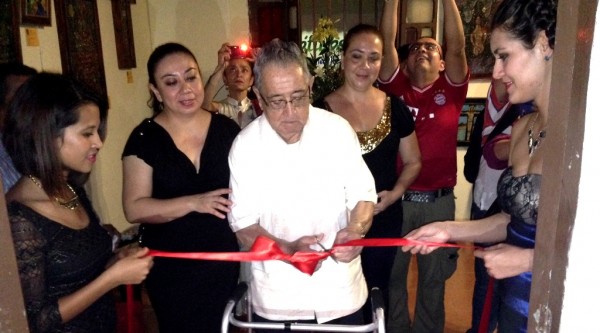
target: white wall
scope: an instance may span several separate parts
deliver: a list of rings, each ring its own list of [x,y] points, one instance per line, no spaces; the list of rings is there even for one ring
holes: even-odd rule
[[[151,28],[151,45],[155,47],[163,43],[173,41],[181,43],[190,49],[195,55],[201,67],[204,81],[206,81],[217,65],[217,51],[225,41],[237,46],[242,43],[249,44],[250,37],[247,0],[229,0],[225,1],[211,0],[168,0],[148,0],[148,17]],[[223,88],[218,96],[225,96],[226,92]]]
[[[136,59],[136,68],[129,70],[122,70],[118,69],[111,1],[97,1],[106,80],[110,106],[108,122],[108,135],[90,179],[89,186],[89,191],[94,204],[104,223],[113,224],[117,229],[122,230],[130,226],[124,216],[121,201],[122,178],[121,165],[121,153],[130,132],[142,119],[151,115],[150,109],[145,105],[149,96],[147,88],[147,77],[145,67],[146,60],[151,51],[150,38],[150,29],[147,19],[147,9],[146,2],[137,0],[135,5],[131,5],[132,22]],[[127,72],[130,72],[133,82],[127,83]]]
[[[60,50],[58,46],[58,37],[56,25],[55,9],[52,7],[51,14],[51,26],[39,27],[32,26],[26,27],[36,35],[39,42],[39,46],[27,46],[27,32],[25,27],[20,27],[20,34],[23,58],[23,62],[29,66],[35,68],[39,71],[62,72],[62,68],[60,54]]]

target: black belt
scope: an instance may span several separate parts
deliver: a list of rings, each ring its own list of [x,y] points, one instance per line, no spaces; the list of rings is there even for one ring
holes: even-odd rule
[[[436,199],[453,193],[453,188],[443,188],[438,190],[430,191],[406,191],[404,194],[402,199],[405,201],[416,202],[422,202],[424,203],[435,202]]]

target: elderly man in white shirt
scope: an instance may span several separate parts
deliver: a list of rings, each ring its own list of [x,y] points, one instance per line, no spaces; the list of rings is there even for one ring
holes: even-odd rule
[[[356,134],[347,121],[335,114],[310,106],[312,79],[308,71],[305,58],[296,44],[275,39],[264,46],[257,57],[254,70],[256,84],[254,89],[265,113],[245,128],[235,140],[229,156],[232,207],[228,217],[231,227],[244,247],[249,248],[259,234],[271,238],[287,253],[292,254],[298,251],[319,251],[318,242],[327,247],[363,237],[370,227],[377,197],[373,178],[363,159]],[[361,308],[366,301],[368,293],[360,264],[361,247],[337,247],[332,252],[332,256],[322,261],[313,276],[301,272],[288,263],[281,261],[252,262],[251,267],[251,287],[255,316],[260,321],[294,321],[353,325],[363,323]]]

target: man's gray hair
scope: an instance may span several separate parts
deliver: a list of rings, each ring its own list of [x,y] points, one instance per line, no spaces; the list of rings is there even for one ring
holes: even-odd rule
[[[308,69],[306,58],[296,43],[275,38],[261,47],[257,54],[255,63],[253,68],[255,85],[261,91],[263,80],[262,73],[265,67],[269,65],[285,66],[290,65],[296,65],[301,68],[306,81],[310,80],[311,75]]]

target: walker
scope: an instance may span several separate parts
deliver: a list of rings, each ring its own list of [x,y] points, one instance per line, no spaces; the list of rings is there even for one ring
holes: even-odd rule
[[[246,282],[240,282],[233,294],[229,299],[225,308],[222,320],[222,333],[228,333],[230,325],[240,328],[247,329],[247,333],[252,333],[252,329],[274,330],[297,331],[326,332],[370,332],[385,333],[384,308],[383,298],[380,289],[375,287],[371,291],[371,301],[373,312],[373,320],[370,324],[360,325],[315,324],[293,323],[260,323],[251,321],[250,315],[246,316],[247,320],[240,320],[235,317],[234,310],[239,301],[245,302],[247,313],[252,314],[252,304],[251,296]]]

